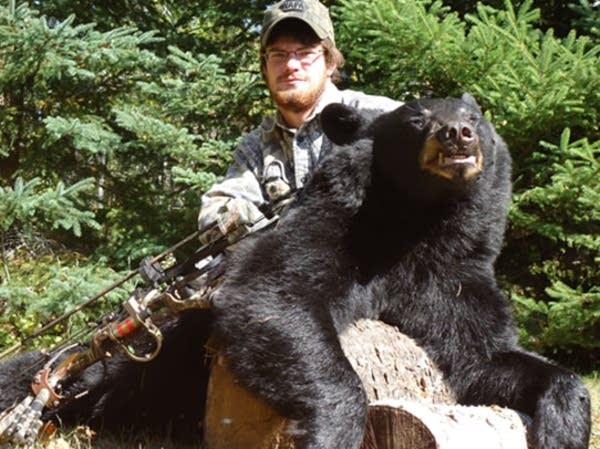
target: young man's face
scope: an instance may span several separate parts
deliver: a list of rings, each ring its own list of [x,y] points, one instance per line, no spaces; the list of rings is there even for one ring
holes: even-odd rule
[[[267,46],[265,50],[265,80],[275,102],[279,108],[299,112],[311,109],[315,106],[324,90],[327,82],[336,67],[328,67],[322,45],[318,43],[310,46],[306,46],[294,38],[286,36],[281,36]]]

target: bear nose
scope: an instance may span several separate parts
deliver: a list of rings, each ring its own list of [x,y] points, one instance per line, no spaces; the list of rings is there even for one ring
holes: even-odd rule
[[[460,146],[468,145],[476,140],[475,131],[470,124],[462,122],[455,121],[448,123],[436,132],[436,136],[441,143],[446,144],[452,144]]]

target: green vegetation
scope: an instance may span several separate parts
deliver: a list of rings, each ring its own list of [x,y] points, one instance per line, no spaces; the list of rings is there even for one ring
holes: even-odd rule
[[[344,0],[337,10],[342,36],[349,51],[350,75],[354,84],[368,90],[403,98],[458,95],[465,90],[474,93],[509,145],[514,159],[514,194],[506,245],[498,265],[498,273],[506,290],[514,299],[524,342],[535,349],[546,352],[562,348],[598,351],[600,344],[600,211],[598,207],[600,196],[600,148],[598,124],[600,120],[600,47],[592,37],[572,31],[559,39],[551,29],[544,32],[538,28],[541,13],[526,0],[518,8],[508,1],[499,9],[481,4],[471,13],[461,17],[439,1],[410,2],[383,0],[370,7],[367,0]],[[596,11],[596,31],[600,22]]]

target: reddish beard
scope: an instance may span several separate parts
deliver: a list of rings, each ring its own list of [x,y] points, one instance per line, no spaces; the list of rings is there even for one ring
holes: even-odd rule
[[[315,107],[325,89],[327,79],[326,78],[317,85],[309,85],[306,89],[277,90],[275,87],[270,89],[273,99],[280,109],[288,110],[294,112],[301,112]]]

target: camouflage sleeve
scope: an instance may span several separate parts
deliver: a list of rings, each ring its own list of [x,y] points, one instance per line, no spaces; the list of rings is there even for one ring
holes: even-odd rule
[[[224,235],[232,238],[241,233],[247,232],[250,227],[264,218],[259,208],[265,201],[259,179],[261,157],[261,153],[256,136],[251,134],[242,141],[234,153],[234,162],[230,167],[223,181],[215,184],[202,196],[202,206],[198,218],[199,229],[203,229],[213,223],[217,224],[212,231],[201,237],[202,242],[210,242]]]

